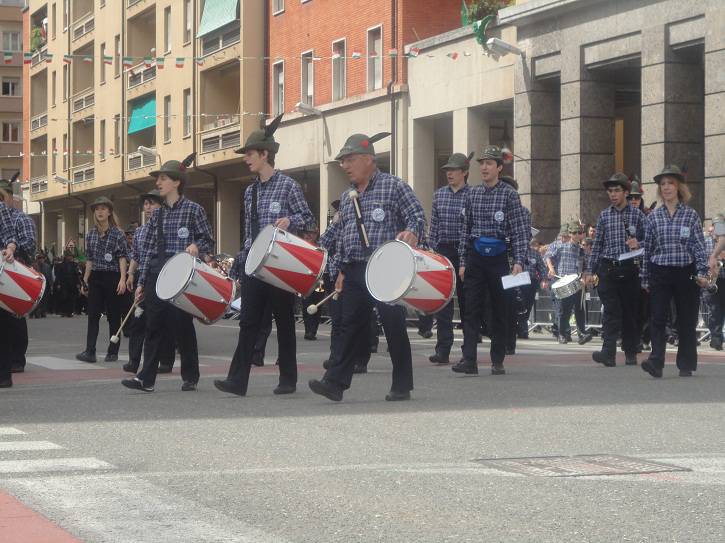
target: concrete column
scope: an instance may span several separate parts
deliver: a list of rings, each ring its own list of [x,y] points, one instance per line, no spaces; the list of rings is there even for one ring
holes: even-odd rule
[[[704,148],[705,152],[704,187],[704,218],[710,219],[720,212],[725,212],[725,155],[722,151],[725,147],[725,35],[722,31],[725,26],[725,8],[706,12],[705,63],[705,105]]]
[[[652,186],[646,187],[646,199],[651,202],[656,196],[656,188],[652,178],[667,164],[688,165],[688,184],[693,195],[690,203],[698,212],[702,212],[704,197],[703,185],[704,171],[703,143],[704,119],[704,79],[702,65],[682,58],[672,51],[667,41],[667,30],[663,25],[644,29],[642,59],[642,180]]]
[[[62,218],[61,227],[60,247],[65,247],[66,243],[71,239],[77,240],[77,245],[80,247],[85,247],[85,241],[78,238],[79,230],[78,228],[79,224],[79,213],[77,209],[70,208],[64,208],[61,213]]]
[[[215,214],[216,250],[219,252],[224,252],[232,255],[236,255],[240,248],[241,244],[240,235],[241,231],[240,224],[240,213],[242,197],[242,184],[238,181],[231,181],[227,182],[220,179],[217,189],[217,198]]]
[[[56,247],[56,254],[62,255],[63,246],[58,246],[58,238],[57,225],[58,221],[57,216],[57,212],[53,211],[49,212],[45,210],[45,206],[43,206],[40,219],[39,240],[39,247],[50,249],[54,244]]]
[[[462,153],[466,155],[471,152],[476,152],[477,156],[489,142],[489,123],[486,116],[469,108],[463,108],[458,110],[453,111],[453,151]],[[475,161],[471,165],[471,169],[469,173],[468,184],[481,184],[480,172]]]
[[[614,168],[614,118],[615,96],[613,85],[591,73],[584,67],[581,51],[578,46],[567,46],[562,51],[561,88],[561,190],[560,211],[562,221],[577,219],[590,223],[595,222],[600,211],[609,203],[601,182],[611,176]]]
[[[320,227],[320,231],[323,233],[327,226],[327,215],[330,205],[333,201],[338,200],[343,192],[349,188],[349,181],[346,175],[337,162],[321,163],[320,170],[320,210],[318,220]]]
[[[530,62],[523,60],[515,65],[514,127],[514,139],[516,151],[514,176],[517,180],[523,204],[532,211],[532,225],[542,230],[541,239],[551,239],[558,233],[560,222],[559,202],[561,185],[560,142],[560,95],[558,81],[552,81],[547,84],[533,80],[530,75]]]
[[[412,119],[412,129],[409,132],[409,156],[411,160],[409,164],[410,179],[407,180],[412,186],[426,213],[427,217],[430,217],[433,193],[436,187],[435,134],[433,121],[426,119]]]

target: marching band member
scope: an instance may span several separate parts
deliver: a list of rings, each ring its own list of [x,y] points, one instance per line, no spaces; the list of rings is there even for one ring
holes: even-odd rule
[[[264,128],[251,133],[244,146],[235,152],[244,155],[243,160],[256,178],[246,190],[244,198],[245,212],[245,240],[241,251],[236,258],[243,267],[253,242],[261,230],[269,225],[296,233],[315,220],[298,183],[274,167],[279,145],[273,135],[282,119],[281,114]],[[297,372],[294,309],[294,294],[273,286],[253,277],[241,274],[242,305],[239,321],[240,328],[237,346],[225,380],[215,380],[216,389],[244,397],[247,391],[253,351],[262,327],[265,304],[269,301],[277,328],[279,374],[279,385],[273,390],[273,394],[288,394],[296,392]]]
[[[470,189],[464,203],[464,212],[459,244],[459,274],[465,285],[466,311],[464,326],[464,358],[451,369],[456,373],[477,374],[477,342],[479,326],[483,309],[482,300],[486,289],[490,293],[491,303],[498,310],[492,311],[491,347],[490,351],[492,375],[506,374],[503,364],[506,352],[506,336],[507,298],[501,280],[504,275],[521,273],[526,260],[531,232],[528,216],[515,189],[498,178],[504,165],[501,149],[495,146],[487,146],[478,160],[483,183]],[[506,239],[510,241],[513,265],[510,269]]]
[[[10,231],[6,238],[0,239],[0,246],[4,247],[11,246],[12,257],[29,267],[36,245],[36,235],[35,226],[31,218],[21,211],[13,206],[13,197],[12,182],[0,178],[0,201],[10,213],[9,224]],[[4,364],[0,364],[0,387],[12,385],[10,373],[24,372],[26,361],[25,357],[28,345],[28,333],[26,317],[18,318],[0,309],[0,325],[7,333],[7,338],[0,338],[7,354],[0,357],[7,360]],[[9,370],[6,376],[5,365]],[[50,285],[46,285],[47,290],[52,287]]]
[[[725,213],[720,213],[713,221],[713,228],[714,226],[713,234],[716,239],[714,245],[715,245],[709,257],[708,262],[710,269],[710,274],[715,276],[718,272],[720,255],[725,249]]]
[[[566,244],[570,242],[570,237],[568,229],[568,223],[560,224],[560,230],[556,239],[546,247],[543,257],[545,265],[547,260],[562,244]],[[553,316],[552,329],[552,335],[559,340],[560,337],[559,331],[560,309],[560,301],[552,295],[551,300]],[[546,278],[549,279],[549,274],[547,270]]]
[[[608,195],[611,205],[601,212],[597,220],[595,237],[590,258],[586,262],[583,277],[585,284],[594,285],[593,272],[599,277],[598,293],[602,303],[602,325],[603,345],[601,351],[592,352],[593,360],[607,367],[616,367],[616,355],[617,341],[621,333],[626,365],[637,365],[636,351],[639,340],[636,320],[639,288],[638,268],[634,258],[619,258],[637,249],[644,238],[644,226],[645,216],[638,210],[628,204],[626,197],[631,187],[629,179],[622,173],[616,173],[603,183]]]
[[[468,156],[461,153],[453,153],[442,168],[445,172],[448,184],[436,190],[433,197],[429,236],[429,247],[449,259],[455,270],[459,268],[458,246],[460,238],[463,204],[470,187],[467,182],[472,154]],[[434,354],[428,358],[433,364],[448,364],[450,352],[454,342],[453,325],[454,302],[452,298],[450,302],[435,315],[437,323],[437,340]],[[456,273],[456,293],[459,303],[459,311],[462,322],[465,312],[465,302],[463,292],[463,281]]]
[[[689,377],[697,368],[697,343],[696,330],[700,298],[698,286],[705,287],[709,284],[706,277],[708,272],[707,257],[701,221],[695,210],[686,205],[691,196],[680,168],[674,165],[668,165],[654,179],[658,186],[658,193],[664,204],[651,213],[646,220],[642,274],[642,285],[650,290],[652,352],[647,360],[642,363],[642,369],[655,378],[662,377],[665,360],[665,349],[666,345],[665,328],[672,298],[675,302],[679,340],[676,362],[681,377]],[[691,279],[697,274],[696,282]]]
[[[649,345],[651,341],[649,330],[649,293],[640,287],[637,317],[637,322],[639,338],[639,343],[637,349],[638,354],[644,350],[649,350]],[[627,199],[631,206],[641,211],[646,215],[651,212],[650,208],[646,208],[643,201],[639,181],[632,181],[631,185],[631,189]]]
[[[528,271],[531,276],[531,285],[525,285],[521,287],[524,307],[522,312],[525,317],[519,320],[517,334],[519,339],[528,339],[529,335],[528,324],[528,315],[530,315],[536,298],[536,294],[538,290],[548,288],[547,275],[547,268],[539,251],[540,245],[536,239],[532,239],[529,245],[527,257],[524,267],[524,271]]]
[[[723,348],[723,320],[725,317],[725,266],[721,266],[716,264],[717,269],[715,273],[710,271],[711,277],[717,277],[714,289],[710,288],[703,293],[705,302],[707,304],[709,317],[707,324],[711,334],[710,347],[721,352]],[[722,250],[719,255],[714,252],[717,241],[716,229],[720,223],[725,227],[725,217],[721,214],[713,218],[713,223],[712,230],[705,240],[707,254],[722,258],[724,255]]]
[[[127,288],[129,292],[135,292],[136,286],[136,272],[139,266],[140,254],[140,245],[145,235],[149,225],[148,223],[154,211],[160,208],[163,203],[163,199],[158,190],[154,189],[140,196],[146,222],[135,230],[131,248],[131,260],[127,275]],[[141,364],[146,327],[145,305],[142,301],[139,305],[143,311],[140,316],[133,316],[128,326],[130,331],[129,342],[129,362],[123,365],[123,370],[130,373],[136,373]],[[171,373],[175,356],[175,341],[173,337],[164,336],[162,340],[163,346],[160,354],[161,358],[158,373]]]
[[[584,236],[583,226],[576,222],[571,222],[568,227],[570,242],[557,244],[553,251],[548,254],[546,261],[549,279],[555,280],[559,277],[573,274],[580,275],[584,258],[584,250],[581,244]],[[591,340],[592,336],[586,333],[585,313],[581,303],[581,293],[577,292],[559,301],[558,327],[560,344],[565,344],[572,341],[569,321],[573,310],[579,338],[578,342],[581,346]]]
[[[192,315],[183,311],[170,303],[159,299],[156,293],[156,284],[158,276],[167,260],[176,254],[184,251],[195,257],[209,253],[213,246],[212,231],[203,208],[183,195],[184,187],[188,180],[186,169],[190,157],[183,162],[172,160],[165,162],[160,169],[149,174],[156,179],[156,186],[163,201],[161,207],[154,211],[140,240],[139,255],[138,280],[135,297],[136,301],[145,300],[146,329],[144,349],[144,360],[142,369],[134,378],[122,380],[122,384],[128,388],[149,392],[153,392],[165,341],[170,337],[176,337],[181,361],[182,391],[196,391],[199,378],[199,366],[197,340]]]
[[[302,299],[302,317],[305,330],[304,339],[313,341],[317,339],[317,333],[319,326],[322,313],[318,311],[312,314],[308,313],[306,309],[309,305],[315,305],[325,297],[324,284],[322,281],[318,288],[312,291],[307,297]],[[319,240],[319,230],[314,222],[304,226],[301,232],[301,237],[310,244],[317,245]]]
[[[86,262],[83,280],[85,285],[82,290],[88,297],[88,322],[86,348],[83,352],[76,355],[76,359],[90,363],[96,363],[96,345],[101,314],[105,312],[109,326],[109,338],[118,330],[121,320],[121,297],[126,293],[127,249],[125,234],[119,228],[114,214],[112,201],[105,197],[98,197],[90,207],[95,225],[86,236]],[[109,341],[105,362],[117,362],[120,342],[114,343]]]
[[[349,389],[361,342],[367,341],[373,304],[377,307],[382,321],[393,365],[392,385],[385,401],[409,400],[413,388],[412,359],[409,339],[407,334],[404,308],[375,302],[367,289],[365,279],[366,264],[371,253],[388,240],[399,239],[414,247],[425,234],[425,217],[423,209],[410,186],[399,178],[378,170],[375,159],[374,143],[389,134],[384,133],[369,137],[358,133],[349,137],[336,157],[354,187],[341,195],[338,249],[341,266],[335,289],[342,291],[341,336],[339,340],[339,360],[329,367],[321,380],[310,380],[309,385],[312,391],[333,401],[341,401],[344,390]]]

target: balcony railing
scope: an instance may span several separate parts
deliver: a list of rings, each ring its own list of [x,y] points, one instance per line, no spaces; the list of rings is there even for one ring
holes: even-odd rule
[[[48,57],[47,45],[44,45],[42,48],[34,53],[31,59],[31,66],[35,66],[40,63],[45,61]]]
[[[240,146],[240,128],[238,122],[236,124],[218,128],[202,134],[201,145],[201,153],[207,153]]]
[[[155,154],[141,151],[136,152],[128,154],[127,159],[128,159],[127,170],[133,170],[147,167],[155,165],[157,158]]]
[[[240,31],[239,22],[237,21],[234,27],[229,28],[225,31],[212,34],[203,38],[202,41],[202,54],[205,56],[220,50],[236,43],[240,41]]]
[[[129,8],[140,2],[142,0],[128,0],[127,7],[129,7]]]
[[[48,185],[47,176],[39,176],[30,179],[31,194],[34,194],[42,192],[47,191]]]
[[[79,39],[86,34],[94,30],[95,26],[94,15],[92,11],[84,16],[78,21],[73,24],[72,38],[74,42]]]
[[[73,184],[91,181],[94,179],[95,174],[93,165],[87,166],[89,165],[85,164],[81,166],[74,167],[72,171],[72,176],[71,180]]]
[[[233,125],[238,125],[240,121],[240,116],[236,114],[220,116],[212,115],[206,116],[202,115],[202,118],[209,119],[204,122],[202,126],[202,131],[204,132]]]
[[[88,89],[75,95],[72,100],[72,112],[75,113],[84,109],[88,107],[93,106],[95,102],[95,98],[94,94],[93,89]]]
[[[35,116],[31,118],[31,131],[41,128],[46,126],[48,122],[47,112]]]
[[[143,69],[141,69],[145,64],[140,64],[130,69],[128,75],[128,90],[149,81],[154,80],[156,76],[156,65]]]

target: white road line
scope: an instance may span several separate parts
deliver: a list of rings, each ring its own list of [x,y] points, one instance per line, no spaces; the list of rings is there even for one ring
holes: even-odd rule
[[[39,356],[35,357],[27,357],[27,363],[54,370],[73,370],[86,369],[107,370],[108,368],[95,364],[91,364],[79,361],[49,356]],[[102,362],[103,357],[99,358]]]
[[[34,451],[49,450],[64,449],[60,445],[47,441],[0,441],[0,452],[15,451]]]
[[[18,429],[11,427],[0,427],[0,436],[11,435],[23,435],[26,433]]]
[[[246,515],[242,509],[231,517],[187,499],[135,476],[109,475],[87,475],[8,479],[2,484],[18,498],[82,540],[103,543],[124,543],[130,541],[142,541],[146,543],[167,543],[171,541],[202,541],[206,543],[285,543],[285,538],[258,529],[237,519]]]
[[[17,474],[22,473],[55,472],[80,471],[90,470],[109,469],[115,467],[98,459],[89,457],[85,458],[79,458],[32,459],[20,460],[8,460],[0,461],[0,474]]]

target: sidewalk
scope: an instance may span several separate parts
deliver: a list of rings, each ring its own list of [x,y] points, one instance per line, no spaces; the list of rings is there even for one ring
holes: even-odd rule
[[[0,540],[4,543],[80,543],[80,541],[39,514],[27,507],[10,495],[0,491]]]

